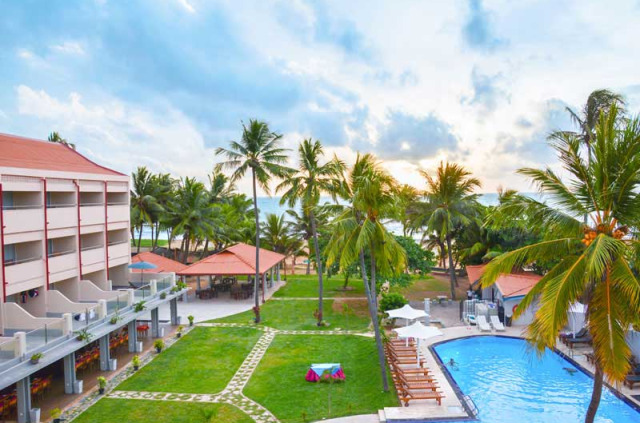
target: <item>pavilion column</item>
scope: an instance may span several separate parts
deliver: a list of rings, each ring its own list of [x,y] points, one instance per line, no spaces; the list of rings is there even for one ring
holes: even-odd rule
[[[137,333],[136,320],[134,320],[128,323],[128,351],[134,353],[132,352],[136,352],[137,338]]]
[[[264,303],[266,302],[265,297],[265,288],[267,277],[266,273],[265,273],[261,275],[262,287],[262,302]]]
[[[106,371],[110,370],[109,367],[110,356],[109,339],[111,335],[107,334],[99,338],[99,347],[100,369],[102,371]]]
[[[274,268],[271,268],[270,271],[270,288],[273,287],[274,283]]]
[[[74,394],[74,385],[77,379],[76,377],[75,356],[75,352],[73,352],[63,357],[64,377],[64,390],[65,394]]]
[[[159,312],[158,308],[155,308],[151,310],[151,327],[152,337],[154,338],[158,338],[160,337],[159,316]]]
[[[280,269],[280,264],[279,262],[276,268],[276,272],[277,282],[281,282]]]
[[[200,276],[197,276],[196,281],[197,279],[197,291],[199,292],[201,289],[201,281]]]
[[[30,375],[17,382],[17,423],[30,423],[30,416],[29,412],[31,408],[31,390]]]
[[[173,298],[169,303],[170,307],[170,315],[171,325],[175,326],[179,324],[178,320],[177,307],[177,298]]]
[[[211,275],[209,275],[209,288],[212,288],[214,284],[213,280],[213,276]]]

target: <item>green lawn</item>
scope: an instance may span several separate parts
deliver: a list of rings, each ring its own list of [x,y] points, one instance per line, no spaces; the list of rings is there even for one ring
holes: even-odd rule
[[[448,282],[436,279],[433,276],[427,275],[420,276],[416,275],[411,285],[407,287],[392,287],[390,291],[400,293],[408,299],[411,300],[422,300],[435,294],[445,293],[449,293],[449,286]]]
[[[177,402],[167,402],[144,400],[128,400],[103,398],[96,403],[74,420],[75,423],[111,423],[115,422],[158,423],[195,423],[199,422],[206,423],[253,423],[252,419],[237,408],[226,404],[217,404]]]
[[[324,319],[331,325],[323,328],[316,326],[317,321],[314,315],[319,303],[313,300],[271,300],[261,306],[262,324],[278,329],[289,330],[315,330],[319,329],[332,330],[338,328],[349,330],[367,330],[370,321],[365,300],[351,300],[347,301],[331,300],[324,301]],[[211,321],[213,322],[240,323],[253,324],[254,311],[247,311],[242,313]],[[348,310],[344,311],[345,304]]]
[[[244,391],[245,395],[263,405],[284,423],[312,421],[348,415],[375,413],[383,407],[399,405],[394,392],[382,393],[380,375],[375,347],[375,341],[371,338],[356,336],[326,336],[320,335],[312,336],[278,335],[270,346]],[[325,362],[338,362],[342,364],[347,380],[342,383],[310,383],[305,381],[304,377],[311,363],[322,363]]]
[[[140,243],[141,247],[147,248],[151,248],[153,242],[149,239],[142,239]],[[164,247],[168,246],[168,241],[166,240],[159,239],[157,243],[158,248],[159,247]],[[134,248],[135,247],[137,246],[138,242],[137,238],[131,240],[131,244]]]
[[[262,333],[256,329],[246,328],[212,328],[196,327],[170,348],[164,351],[148,365],[144,367],[137,373],[119,385],[117,389],[122,390],[188,393],[216,393],[223,389],[237,370]]]
[[[291,275],[287,277],[287,283],[274,294],[274,297],[285,297],[318,298],[318,282],[317,275]],[[323,279],[324,293],[325,297],[365,297],[364,288],[361,279],[351,277],[348,285],[349,290],[343,290],[344,278],[342,275],[335,275],[328,279],[326,277]]]

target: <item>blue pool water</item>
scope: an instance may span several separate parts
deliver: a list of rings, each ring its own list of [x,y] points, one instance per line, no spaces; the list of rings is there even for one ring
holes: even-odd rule
[[[482,423],[582,423],[592,393],[592,379],[556,353],[548,350],[541,359],[534,353],[528,351],[524,340],[512,338],[487,336],[465,338],[448,342],[435,346],[435,350],[462,392],[471,397],[479,411],[479,418]],[[596,420],[600,423],[610,422],[623,423],[640,422],[640,413],[617,397],[609,389],[604,389]],[[458,365],[453,368],[447,364],[452,357]]]

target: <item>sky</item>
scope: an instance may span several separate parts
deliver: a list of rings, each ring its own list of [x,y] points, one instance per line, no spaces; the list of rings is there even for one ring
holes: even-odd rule
[[[579,109],[593,89],[607,88],[624,94],[631,114],[640,110],[640,42],[640,1],[482,0],[393,0],[278,1],[146,0],[20,1],[0,0],[0,132],[43,139],[53,130],[77,145],[78,151],[101,164],[129,174],[142,164],[155,172],[169,172],[179,177],[194,176],[204,181],[216,162],[215,149],[241,137],[242,123],[255,118],[268,122],[271,129],[283,135],[283,145],[294,150],[303,138],[320,139],[328,152],[352,164],[358,152],[373,152],[400,182],[424,188],[420,168],[432,173],[440,160],[460,163],[482,181],[481,192],[494,192],[499,187],[531,191],[529,183],[514,172],[520,167],[557,167],[555,156],[545,140],[551,130],[573,128],[565,107]],[[250,184],[245,179],[237,185],[242,192],[250,193]]]

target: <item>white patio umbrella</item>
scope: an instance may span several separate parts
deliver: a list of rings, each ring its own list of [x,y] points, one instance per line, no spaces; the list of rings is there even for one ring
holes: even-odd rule
[[[410,320],[413,320],[428,316],[428,314],[424,310],[420,310],[412,308],[409,304],[406,304],[402,307],[397,309],[389,310],[386,312],[389,316],[389,318],[401,318],[405,319],[405,326],[408,326]],[[406,343],[408,346],[408,337]]]
[[[397,333],[399,338],[404,338],[408,340],[410,338],[414,338],[418,340],[417,355],[417,364],[419,367],[419,354],[420,340],[424,340],[429,339],[433,337],[443,335],[443,333],[437,328],[433,326],[426,326],[419,322],[415,322],[414,324],[401,328],[396,328],[392,330]]]
[[[579,332],[583,328],[585,324],[585,320],[587,309],[585,305],[579,302],[575,302],[569,309],[568,312],[568,316],[569,324],[573,337],[575,337],[575,333]]]

